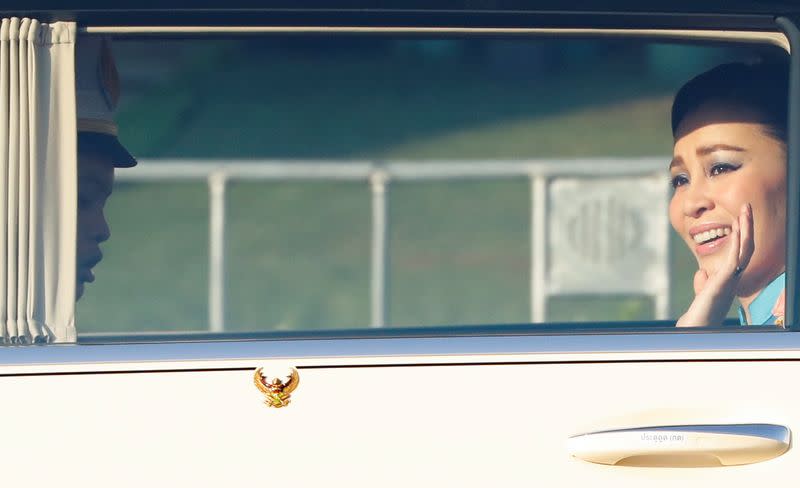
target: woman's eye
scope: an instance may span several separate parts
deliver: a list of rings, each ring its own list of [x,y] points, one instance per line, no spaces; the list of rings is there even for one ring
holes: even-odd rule
[[[735,165],[730,163],[715,163],[710,170],[710,176],[716,176],[720,174],[729,172],[734,171],[739,167]]]
[[[682,173],[671,178],[671,185],[674,189],[687,183],[688,183],[688,177]]]

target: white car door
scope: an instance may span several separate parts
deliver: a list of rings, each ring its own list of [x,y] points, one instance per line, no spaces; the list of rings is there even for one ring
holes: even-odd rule
[[[322,341],[65,346],[49,352],[43,348],[4,350],[0,386],[8,407],[0,454],[10,468],[3,476],[10,486],[144,486],[294,485],[299,486],[631,486],[744,486],[790,479],[797,474],[798,452],[790,448],[792,435],[800,426],[800,396],[784,386],[800,366],[796,334],[764,332],[720,334],[658,334],[352,339]],[[253,381],[256,366],[267,375],[285,375],[287,365],[298,368],[300,381],[287,407],[268,407]]]

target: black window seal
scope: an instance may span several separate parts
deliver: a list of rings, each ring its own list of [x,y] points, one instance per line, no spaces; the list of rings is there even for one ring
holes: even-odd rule
[[[786,231],[787,246],[786,251],[786,308],[785,323],[787,328],[796,331],[800,331],[800,323],[798,323],[798,302],[800,302],[800,290],[798,286],[798,268],[800,258],[798,254],[800,239],[800,30],[795,19],[787,17],[776,17],[776,22],[788,39],[791,48],[789,78],[789,105],[787,165],[787,208]]]

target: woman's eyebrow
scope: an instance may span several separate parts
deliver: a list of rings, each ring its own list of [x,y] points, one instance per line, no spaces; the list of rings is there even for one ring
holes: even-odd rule
[[[680,156],[676,156],[678,157],[673,158],[669,165],[668,170],[670,171],[675,167],[680,167],[684,166],[684,164],[683,160]]]
[[[717,151],[723,150],[741,152],[747,151],[742,147],[725,144],[716,144],[709,146],[702,146],[696,149],[696,153],[698,156],[702,156],[710,154]]]

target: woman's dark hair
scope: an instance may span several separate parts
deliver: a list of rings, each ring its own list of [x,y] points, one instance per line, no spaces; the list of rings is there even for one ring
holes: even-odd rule
[[[680,89],[675,97],[672,108],[672,131],[674,136],[682,120],[703,105],[710,102],[728,104],[754,111],[759,118],[758,122],[765,124],[770,135],[786,143],[787,139],[788,75],[788,64],[775,62],[761,63],[752,64],[738,63],[723,64],[701,74],[689,81]]]

